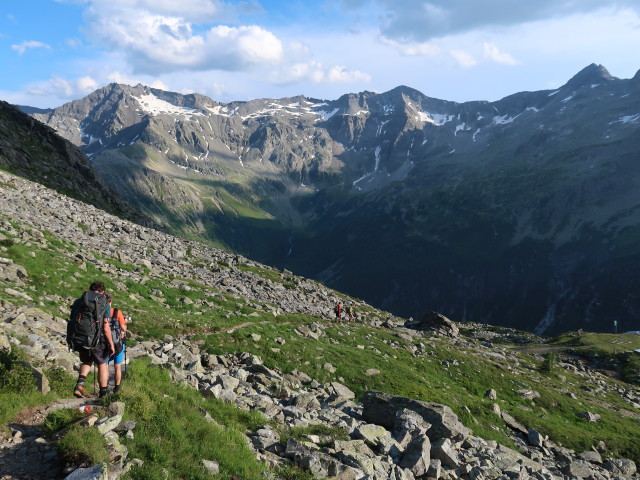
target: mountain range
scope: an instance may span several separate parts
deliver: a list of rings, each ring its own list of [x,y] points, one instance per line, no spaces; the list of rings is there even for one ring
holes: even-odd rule
[[[631,79],[615,79],[603,66],[589,65],[558,89],[517,93],[495,102],[452,102],[429,97],[404,85],[385,93],[361,92],[330,101],[301,97],[221,103],[199,94],[185,95],[146,87],[111,84],[81,99],[50,110],[21,107],[23,111],[52,128],[86,153],[100,178],[125,201],[177,235],[200,239],[277,267],[290,269],[402,316],[417,316],[434,309],[456,320],[508,325],[546,335],[579,328],[596,331],[637,330],[640,311],[640,232],[639,225],[640,72]]]

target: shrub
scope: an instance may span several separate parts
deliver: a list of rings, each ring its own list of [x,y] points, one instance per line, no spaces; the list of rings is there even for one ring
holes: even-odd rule
[[[276,478],[280,480],[313,480],[314,478],[312,474],[309,471],[303,470],[294,466],[284,466],[279,468],[276,472]]]
[[[12,392],[21,393],[35,390],[35,384],[31,369],[22,363],[22,352],[16,349],[9,350],[5,349],[0,349],[0,392]]]
[[[73,426],[69,430],[57,444],[57,449],[63,460],[67,466],[89,466],[108,461],[109,457],[105,438],[97,429],[78,426]]]
[[[49,382],[51,390],[61,395],[67,394],[73,387],[75,383],[75,378],[67,372],[64,368],[56,366],[50,368],[45,371],[45,374]]]
[[[51,435],[57,432],[72,422],[85,416],[83,413],[76,409],[63,409],[61,410],[57,410],[49,413],[45,419],[43,426],[43,430],[46,435]]]

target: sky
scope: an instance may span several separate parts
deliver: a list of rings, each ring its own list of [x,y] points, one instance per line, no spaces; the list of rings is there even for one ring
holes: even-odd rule
[[[220,102],[304,95],[311,98],[333,100],[346,93],[367,91],[384,92],[401,85],[412,87],[429,96],[459,102],[475,100],[494,101],[517,92],[558,88],[590,63],[601,64],[617,78],[632,78],[640,68],[640,0],[184,0],[0,0],[0,99],[15,104],[51,108],[82,97],[110,83],[141,84],[182,93],[200,93]]]

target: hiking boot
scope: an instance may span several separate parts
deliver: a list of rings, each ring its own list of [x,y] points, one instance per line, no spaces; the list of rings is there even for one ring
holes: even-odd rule
[[[115,385],[114,390],[113,388],[113,392],[114,394],[120,392],[121,390],[121,385]]]
[[[73,394],[75,397],[80,398],[85,398],[88,396],[84,385],[80,384],[77,384],[74,389]]]

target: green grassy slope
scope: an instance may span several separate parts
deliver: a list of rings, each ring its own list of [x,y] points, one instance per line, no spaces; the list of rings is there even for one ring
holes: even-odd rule
[[[267,306],[226,294],[188,279],[150,277],[140,283],[119,280],[117,272],[139,267],[96,253],[102,264],[78,261],[78,248],[73,243],[61,241],[46,231],[39,242],[25,242],[1,228],[2,237],[0,256],[8,258],[27,269],[29,294],[38,300],[39,308],[58,316],[66,316],[71,293],[80,292],[94,279],[103,278],[108,270],[108,287],[121,309],[134,315],[132,330],[142,339],[189,333],[205,341],[203,348],[213,353],[246,351],[261,356],[267,365],[288,372],[298,368],[321,382],[335,380],[342,381],[359,395],[371,389],[449,405],[477,435],[511,445],[502,420],[494,413],[493,404],[484,394],[491,387],[498,392],[497,405],[524,424],[549,435],[551,439],[573,449],[588,449],[596,439],[604,441],[612,454],[640,460],[640,446],[633,440],[637,433],[639,413],[612,390],[605,395],[595,389],[588,379],[569,370],[556,369],[547,375],[539,372],[541,357],[503,344],[489,349],[473,338],[458,343],[440,337],[407,339],[386,328],[374,327],[370,322],[389,316],[372,308],[361,311],[363,322],[339,325],[323,319],[293,314],[274,315]],[[149,374],[145,381],[181,401],[198,405],[193,396],[168,386],[165,379]],[[153,430],[154,419],[142,408],[131,413],[149,432],[149,438],[163,439],[166,432]],[[299,336],[294,329],[317,321],[324,333],[317,341]],[[138,454],[149,461],[170,462],[142,441],[134,447]],[[7,283],[0,280],[0,301],[17,305],[31,303],[6,292]],[[594,425],[581,420],[575,414],[585,410],[601,415],[602,421]],[[142,385],[129,395],[134,403],[148,401],[137,397],[152,396]],[[540,392],[540,398],[525,401],[517,391],[524,388]],[[612,346],[623,337],[598,336],[596,343]],[[197,441],[199,433],[180,438],[187,445]],[[19,406],[31,403],[19,401],[4,417],[4,423]],[[0,403],[16,402],[16,398],[2,395]],[[162,411],[163,399],[157,398],[158,408]],[[602,377],[615,387],[618,381]],[[184,303],[184,297],[190,298],[195,304]],[[374,369],[380,372],[368,375],[364,372]],[[280,346],[275,338],[285,340]],[[221,423],[226,413],[217,417]]]

